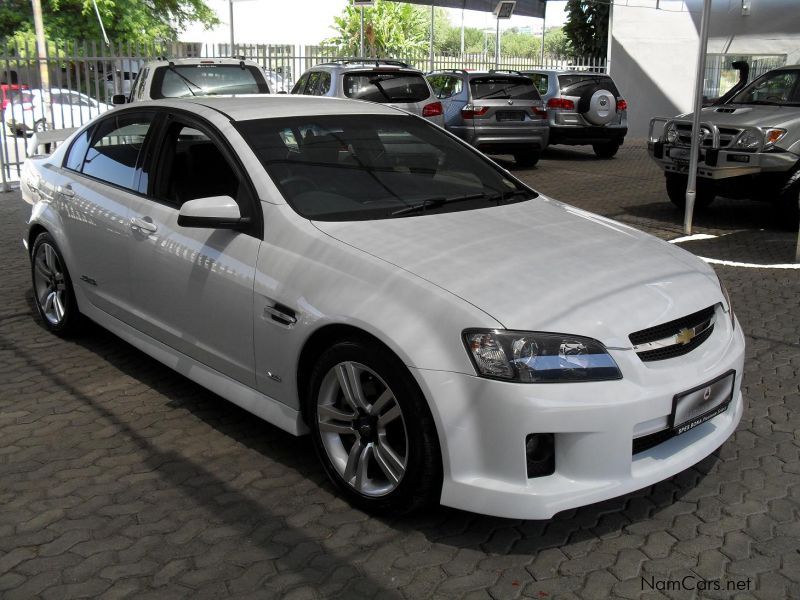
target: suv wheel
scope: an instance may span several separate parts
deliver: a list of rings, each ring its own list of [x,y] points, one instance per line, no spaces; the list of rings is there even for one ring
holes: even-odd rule
[[[516,152],[513,154],[517,166],[521,168],[529,168],[535,166],[540,159],[541,153],[540,151],[527,151],[523,152]]]
[[[783,187],[777,198],[776,204],[779,212],[781,227],[791,231],[797,230],[800,225],[800,171],[796,171],[789,179]]]
[[[682,209],[685,208],[685,197],[688,180],[688,176],[671,173],[666,173],[666,187],[668,196],[671,202],[677,207]],[[695,210],[703,210],[709,207],[717,195],[712,184],[698,179],[697,182],[697,193],[695,201]]]
[[[620,148],[620,144],[617,142],[606,142],[604,143],[596,143],[592,145],[594,152],[598,158],[605,159],[609,159],[615,156]]]
[[[338,342],[321,355],[312,372],[305,405],[307,418],[316,452],[329,478],[352,504],[372,513],[398,515],[407,513],[437,501],[441,492],[441,459],[437,435],[430,410],[414,379],[400,360],[380,344],[370,340],[347,340]]]

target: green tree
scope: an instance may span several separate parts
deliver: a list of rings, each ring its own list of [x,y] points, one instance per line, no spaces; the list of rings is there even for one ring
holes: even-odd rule
[[[569,57],[573,52],[569,39],[561,27],[554,27],[547,30],[544,37],[545,47],[545,54],[550,57],[555,58]]]
[[[568,0],[565,10],[568,14],[567,21],[563,28],[573,50],[576,55],[599,57],[605,57],[607,52],[609,13],[609,4],[597,2],[590,0]]]
[[[192,22],[198,22],[208,28],[220,23],[215,13],[203,0],[97,0],[97,5],[110,41],[149,42],[159,40],[174,40],[182,29]],[[43,21],[46,35],[50,40],[98,40],[103,38],[91,0],[42,0]],[[30,0],[3,0],[0,4],[0,38],[14,37],[18,40],[33,39],[33,20]]]
[[[501,35],[501,54],[504,56],[526,58],[539,58],[541,50],[541,41],[539,37],[531,34],[522,33],[514,28],[504,31]],[[494,51],[494,45],[492,45],[490,50]]]
[[[364,9],[365,54],[371,57],[386,57],[394,55],[403,56],[409,53],[425,51],[428,47],[430,28],[430,10],[409,4],[382,0],[376,0],[375,5]],[[357,56],[359,52],[360,36],[360,9],[348,4],[340,16],[334,18],[333,30],[337,31],[335,35],[322,43],[335,47],[343,55]]]

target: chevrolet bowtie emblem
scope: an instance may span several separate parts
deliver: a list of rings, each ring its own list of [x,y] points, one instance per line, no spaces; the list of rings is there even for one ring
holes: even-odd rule
[[[692,329],[682,328],[675,337],[675,343],[679,345],[685,345],[690,343],[694,338],[696,336],[695,331],[692,327]]]

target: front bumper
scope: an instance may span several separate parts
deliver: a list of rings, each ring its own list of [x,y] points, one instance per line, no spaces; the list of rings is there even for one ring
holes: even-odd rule
[[[732,330],[728,319],[718,319],[719,325],[705,343],[685,356],[644,364],[632,350],[611,350],[624,375],[620,381],[567,384],[524,384],[501,382],[450,372],[412,369],[432,407],[442,448],[444,475],[441,504],[482,514],[521,519],[546,519],[564,510],[612,498],[653,484],[685,470],[716,450],[735,430],[744,409],[741,388],[744,357],[744,338],[739,326]],[[733,368],[736,372],[733,400],[726,411],[694,429],[633,456],[633,439],[666,428],[674,395],[712,380]],[[525,440],[531,433],[553,433],[555,437],[555,472],[549,476],[527,478]]]
[[[765,173],[788,172],[792,170],[800,158],[792,152],[746,152],[734,150],[700,148],[697,176],[714,180]],[[663,142],[650,140],[648,144],[648,151],[651,157],[666,173],[689,174],[690,147],[667,144]]]

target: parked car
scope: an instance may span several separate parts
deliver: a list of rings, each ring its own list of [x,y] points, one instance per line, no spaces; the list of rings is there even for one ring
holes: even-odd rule
[[[684,250],[632,228],[542,196],[464,142],[413,114],[377,103],[276,95],[244,98],[203,97],[129,105],[110,112],[78,131],[49,157],[28,159],[21,175],[22,196],[33,205],[24,241],[30,255],[35,304],[43,326],[59,336],[82,331],[82,314],[206,388],[293,434],[309,433],[326,473],[346,498],[364,509],[393,515],[433,502],[486,514],[536,519],[639,489],[677,474],[716,450],[733,433],[741,417],[744,338],[724,289],[709,265]]]
[[[10,84],[4,83],[0,85],[0,95],[1,107],[4,112],[8,104],[25,95],[28,89],[28,86],[23,84]]]
[[[215,95],[260,94],[270,94],[270,88],[262,68],[255,61],[230,58],[185,58],[181,59],[160,59],[145,63],[140,71],[128,96],[117,95],[113,97],[115,104],[148,100]]]
[[[264,69],[264,71],[268,81],[270,89],[273,93],[288,93],[293,89],[294,85],[290,78],[272,69]]]
[[[109,72],[107,72],[105,84],[106,92],[106,98],[111,98],[116,94],[120,93],[126,96],[130,94],[131,88],[136,79],[144,61],[135,59],[123,59],[118,61],[113,62],[108,65]]]
[[[40,89],[25,90],[9,104],[4,114],[4,122],[9,131],[16,135],[24,135],[40,130],[73,128],[88,123],[91,119],[113,108],[80,92],[61,88],[52,88],[49,93],[49,106],[45,101],[45,91]]]
[[[539,70],[524,70],[523,74],[531,78],[545,102],[550,131],[549,144],[554,145],[591,145],[597,157],[607,159],[615,156],[627,133],[627,104],[610,75],[583,71]]]
[[[427,77],[436,95],[442,102],[446,129],[482,151],[491,154],[512,154],[520,167],[531,167],[537,163],[543,150],[548,144],[549,130],[541,97],[529,78],[521,76],[519,72],[492,70],[485,72],[470,72],[463,70],[444,70],[430,73]]]
[[[292,94],[346,98],[362,100],[394,106],[423,117],[438,125],[443,125],[442,104],[435,97],[422,72],[401,61],[389,59],[368,59],[354,58],[333,61],[312,67],[300,77],[292,90]]]
[[[701,143],[695,206],[699,210],[708,207],[718,195],[768,201],[775,204],[783,216],[782,222],[789,228],[798,228],[800,198],[800,64],[769,71],[720,104],[701,109]],[[648,148],[651,156],[665,172],[667,195],[676,206],[684,208],[689,166],[693,112],[672,118],[658,117],[651,121]],[[653,135],[656,122],[664,126],[660,135]]]

